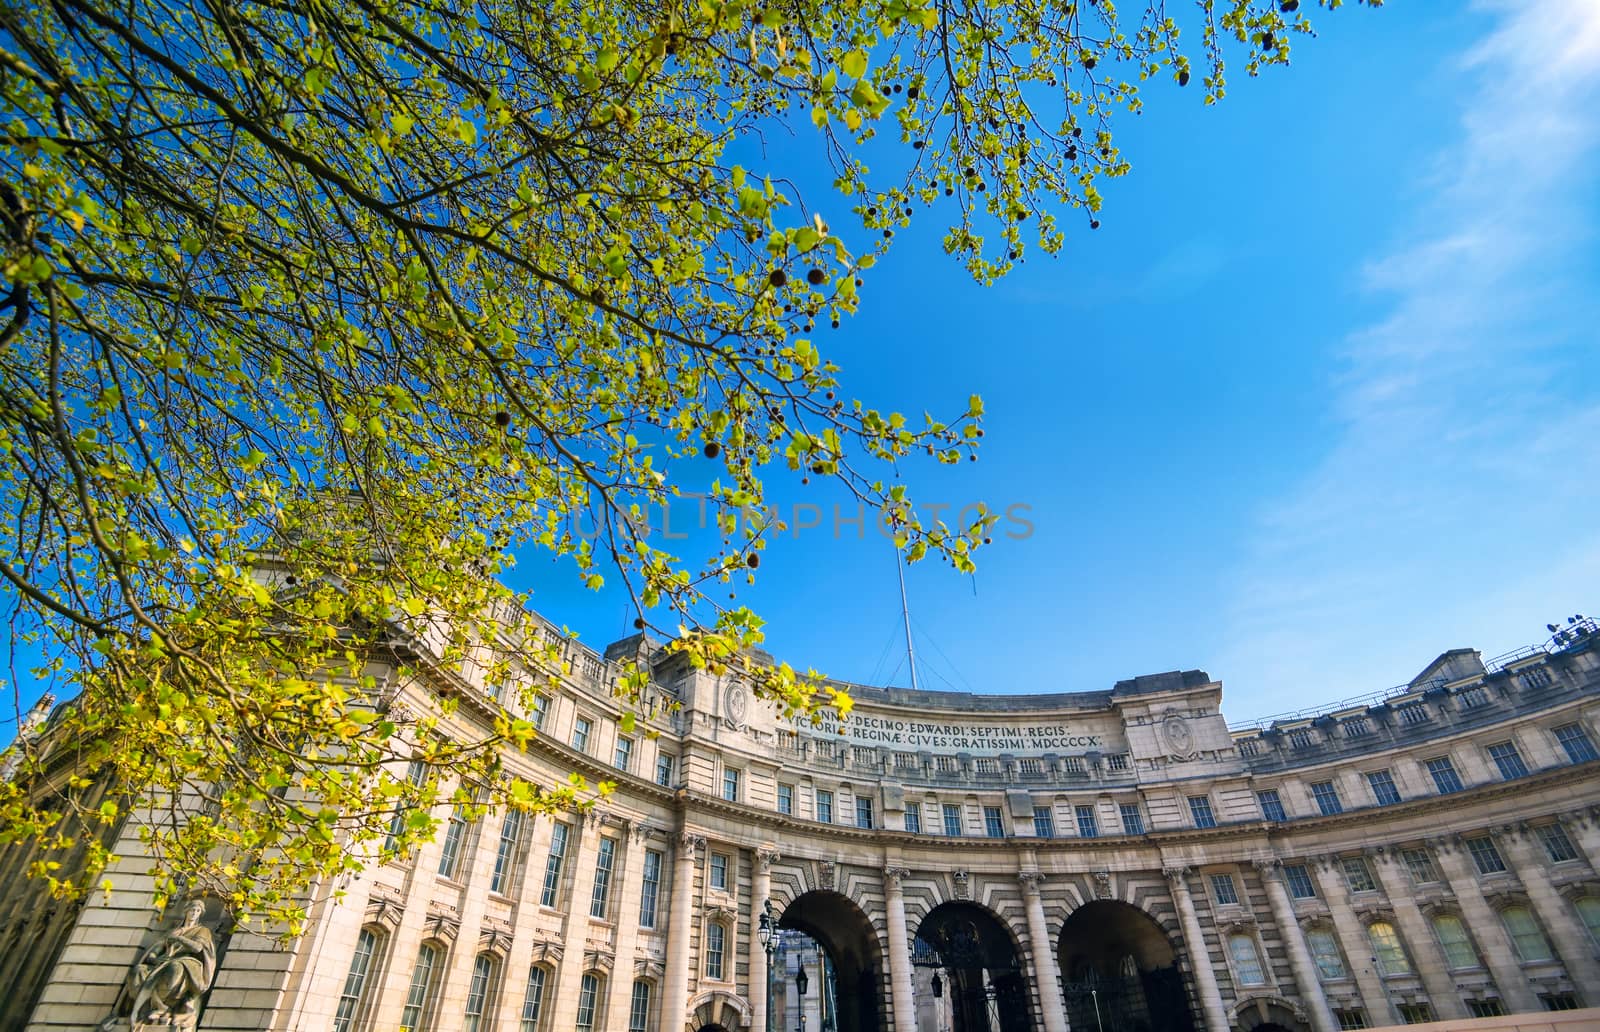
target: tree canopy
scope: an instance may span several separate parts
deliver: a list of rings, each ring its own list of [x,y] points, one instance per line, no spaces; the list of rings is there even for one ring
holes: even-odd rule
[[[762,509],[767,472],[830,479],[890,514],[909,559],[935,554],[967,570],[993,515],[959,526],[923,521],[888,468],[905,457],[952,464],[976,453],[982,404],[975,396],[937,417],[909,418],[848,398],[811,334],[857,309],[894,234],[913,218],[945,220],[944,249],[982,283],[1098,224],[1099,181],[1128,171],[1111,135],[1112,116],[1138,111],[1147,81],[1223,96],[1225,54],[1255,73],[1288,60],[1291,40],[1311,29],[1296,0],[1201,0],[1182,51],[1179,22],[1156,0],[1116,8],[1109,0],[676,0],[276,3],[266,0],[45,0],[0,10],[0,235],[4,236],[0,382],[4,560],[14,640],[46,657],[38,675],[77,695],[52,732],[75,756],[58,795],[30,793],[26,776],[0,788],[0,841],[35,840],[66,850],[75,788],[107,774],[130,791],[83,816],[110,824],[148,799],[189,792],[206,802],[194,820],[146,832],[165,873],[183,872],[229,894],[237,913],[296,922],[317,879],[358,866],[406,808],[442,800],[542,809],[581,801],[592,786],[529,785],[501,773],[497,756],[535,733],[523,714],[555,654],[518,625],[521,601],[500,582],[516,555],[554,553],[592,587],[619,579],[639,613],[697,665],[736,671],[790,716],[847,705],[802,673],[742,661],[762,624],[721,592],[753,575],[774,524],[732,515]],[[440,733],[453,697],[404,718],[386,711],[366,660],[406,635],[423,641],[441,671],[475,662],[523,697],[476,741]],[[723,515],[723,549],[704,560],[674,555],[647,540],[638,513],[707,481]],[[826,188],[801,196],[802,169],[769,166],[752,142],[769,132],[797,133]],[[63,895],[91,887],[106,856],[96,846],[82,871],[38,867]],[[426,816],[405,826],[404,841],[432,833]]]

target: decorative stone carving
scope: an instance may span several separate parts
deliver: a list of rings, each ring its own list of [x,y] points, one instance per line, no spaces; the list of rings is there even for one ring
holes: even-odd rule
[[[780,852],[770,847],[761,847],[754,852],[760,870],[765,873],[770,873],[771,869],[781,858]]]
[[[964,869],[958,869],[952,873],[954,884],[954,898],[964,900],[970,899],[969,884],[969,873]]]
[[[143,952],[128,973],[115,1013],[99,1026],[102,1032],[191,1032],[198,1027],[202,998],[211,985],[217,969],[217,950],[214,933],[203,921],[207,909],[204,900],[193,899],[184,909],[183,922]]]
[[[507,922],[497,919],[486,919],[484,926],[480,932],[479,950],[493,953],[503,958],[509,954],[513,933],[511,925]]]
[[[695,854],[705,843],[704,837],[690,832],[679,832],[674,840],[679,851]]]
[[[1111,873],[1103,869],[1093,872],[1093,876],[1096,897],[1100,899],[1112,899]]]
[[[1187,878],[1189,871],[1187,867],[1175,867],[1163,868],[1163,875],[1174,890],[1188,891]]]
[[[1177,760],[1193,759],[1197,752],[1194,734],[1186,718],[1176,710],[1168,710],[1161,719],[1159,726],[1161,739],[1170,758]]]
[[[1024,895],[1030,896],[1038,893],[1043,877],[1042,873],[1024,871],[1017,874],[1017,880],[1022,889]]]
[[[910,876],[910,870],[902,867],[888,866],[883,871],[886,888],[899,889],[903,879]]]
[[[831,861],[823,861],[818,863],[818,882],[819,888],[827,890],[834,890],[836,881],[837,865]]]
[[[452,944],[458,935],[461,923],[456,910],[434,901],[430,906],[429,913],[425,921],[425,926],[431,936]]]
[[[369,897],[365,912],[365,923],[379,925],[392,933],[398,928],[404,908],[404,900],[396,893],[375,888]]]
[[[746,726],[748,713],[748,691],[742,683],[734,682],[727,687],[724,698],[724,710],[727,723],[732,729],[741,730]]]
[[[564,946],[560,941],[542,939],[534,941],[532,948],[532,963],[554,965],[560,962],[564,954]]]

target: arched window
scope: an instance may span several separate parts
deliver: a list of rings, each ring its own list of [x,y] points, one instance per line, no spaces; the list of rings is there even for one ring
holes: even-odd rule
[[[1265,984],[1266,979],[1254,939],[1251,935],[1241,932],[1228,935],[1228,945],[1235,972],[1242,986],[1255,986]]]
[[[628,1032],[648,1032],[652,992],[652,984],[644,980],[637,980],[633,983],[631,999]]]
[[[435,943],[424,943],[419,950],[400,1023],[409,1032],[422,1032],[427,1021],[430,998],[440,964],[442,949]]]
[[[1433,917],[1432,926],[1445,956],[1448,967],[1452,969],[1473,968],[1480,966],[1479,957],[1461,919],[1453,914],[1440,914]]]
[[[1583,896],[1576,901],[1575,906],[1581,920],[1597,948],[1600,948],[1600,898],[1592,896]]]
[[[492,1013],[498,978],[498,963],[490,953],[480,953],[475,959],[464,1012],[463,1032],[478,1032],[484,1025],[485,1016]]]
[[[521,1032],[540,1032],[541,1024],[544,1011],[545,989],[548,976],[547,970],[543,967],[535,965],[530,968],[521,1015]]]
[[[1553,959],[1549,944],[1532,913],[1526,907],[1518,905],[1501,910],[1501,919],[1511,939],[1519,960],[1526,962],[1547,961]]]
[[[1404,975],[1411,973],[1411,967],[1400,939],[1394,927],[1387,922],[1380,921],[1369,924],[1367,932],[1380,975],[1387,976]]]
[[[333,1032],[351,1032],[360,1017],[366,1003],[366,988],[372,979],[381,941],[381,933],[371,928],[363,927],[360,931],[342,992],[339,999],[333,1023]]]
[[[1306,934],[1308,947],[1321,978],[1325,980],[1334,980],[1346,978],[1347,972],[1336,937],[1332,931],[1326,928],[1312,928]]]
[[[713,921],[707,925],[705,951],[705,973],[708,980],[721,981],[725,978],[726,929],[722,923]]]
[[[584,973],[581,980],[576,1020],[576,1027],[579,1032],[591,1032],[597,1025],[597,1014],[599,1005],[601,982],[600,976],[594,972]]]

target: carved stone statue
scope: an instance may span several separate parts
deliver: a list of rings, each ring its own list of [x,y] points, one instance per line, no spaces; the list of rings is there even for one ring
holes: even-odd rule
[[[202,922],[206,908],[204,900],[195,899],[186,906],[182,924],[145,950],[130,970],[115,1014],[101,1025],[102,1032],[192,1032],[197,1028],[202,997],[209,988],[216,972],[217,952],[213,931]]]

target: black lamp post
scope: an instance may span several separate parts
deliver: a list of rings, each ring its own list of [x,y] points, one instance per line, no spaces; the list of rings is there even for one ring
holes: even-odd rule
[[[796,979],[797,996],[799,997],[799,1032],[804,1032],[806,1016],[805,1011],[804,1000],[809,980],[803,965],[798,968]]]
[[[773,1025],[772,1004],[773,962],[777,944],[775,938],[776,929],[771,900],[767,899],[764,904],[758,923],[758,937],[767,959],[765,1026],[765,1032],[772,1032]]]

